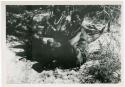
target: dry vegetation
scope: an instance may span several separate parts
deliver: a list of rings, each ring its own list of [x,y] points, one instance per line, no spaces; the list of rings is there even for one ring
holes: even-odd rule
[[[87,16],[84,17],[85,21],[83,24],[87,23],[89,21],[88,16],[97,22],[94,21],[93,23],[98,24],[98,27],[102,26],[108,21],[110,21],[106,19],[110,18],[111,23],[110,32],[104,32],[99,38],[92,42],[88,44],[87,44],[85,48],[87,61],[78,68],[77,66],[76,68],[62,69],[61,67],[57,67],[53,69],[47,69],[41,70],[41,66],[38,62],[29,60],[22,57],[25,57],[16,55],[17,52],[23,52],[24,50],[25,49],[15,47],[15,46],[22,45],[24,40],[27,36],[25,32],[27,28],[25,27],[27,27],[24,23],[29,20],[27,16],[31,16],[36,15],[45,11],[39,10],[41,9],[36,8],[31,11],[26,11],[21,13],[7,12],[7,53],[6,57],[8,61],[8,65],[9,70],[7,73],[7,82],[10,83],[60,83],[117,83],[121,81],[121,69],[120,48],[120,24],[118,20],[120,15],[119,10],[120,12],[120,6],[100,6],[101,10],[95,12],[98,14],[98,17],[95,17],[94,13],[88,12]],[[83,8],[87,8],[86,5],[85,7],[81,7]],[[36,25],[40,25],[39,23]],[[37,71],[42,70],[39,72]],[[93,18],[97,18],[95,19],[94,19]],[[17,27],[20,26],[22,27]]]

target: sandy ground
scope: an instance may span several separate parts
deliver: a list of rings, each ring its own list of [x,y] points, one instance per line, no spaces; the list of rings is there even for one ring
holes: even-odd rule
[[[64,70],[57,68],[53,70],[44,70],[41,72],[40,73],[36,71],[32,68],[33,64],[37,64],[37,62],[26,61],[25,59],[19,60],[21,58],[18,56],[16,56],[14,50],[19,51],[21,50],[17,49],[11,49],[11,50],[7,48],[6,53],[8,54],[5,56],[9,57],[7,61],[7,65],[10,65],[8,66],[7,67],[7,83],[12,83],[10,84],[15,83],[79,83],[79,80],[77,76],[78,74],[78,72],[74,70],[66,69]]]

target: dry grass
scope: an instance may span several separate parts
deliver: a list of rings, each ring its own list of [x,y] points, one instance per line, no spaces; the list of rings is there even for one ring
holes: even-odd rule
[[[119,36],[118,36],[119,34],[115,32],[109,32],[111,33],[106,33],[101,36],[98,40],[99,41],[95,41],[95,42],[89,45],[92,45],[88,47],[91,47],[87,50],[90,50],[90,52],[87,58],[88,58],[88,62],[87,62],[81,66],[80,73],[80,74],[81,83],[117,83],[121,81],[121,68],[120,51],[120,47]],[[95,47],[92,51],[92,46],[96,46]]]

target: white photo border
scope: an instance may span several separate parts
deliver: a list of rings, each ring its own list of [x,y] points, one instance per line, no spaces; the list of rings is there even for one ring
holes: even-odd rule
[[[103,0],[104,1],[100,0],[92,1],[94,0],[90,1],[2,1],[1,6],[2,10],[1,11],[1,21],[2,19],[1,23],[2,27],[1,25],[1,30],[2,34],[1,32],[2,42],[1,40],[2,46],[1,45],[2,53],[2,85],[3,83],[2,87],[72,87],[70,86],[75,87],[123,87],[124,81],[123,82],[124,74],[124,68],[123,70],[124,66],[123,67],[124,63],[124,58],[125,54],[124,53],[125,51],[124,46],[125,48],[124,43],[124,39],[125,41],[124,35],[125,33],[123,29],[124,29],[123,26],[121,28],[121,47],[122,45],[121,50],[121,60],[122,58],[121,65],[122,66],[121,73],[122,71],[121,78],[121,82],[117,84],[7,84],[6,81],[6,67],[7,69],[6,61],[7,61],[5,57],[6,55],[6,5],[106,5],[104,4],[111,5],[121,5],[122,8],[121,9],[122,14],[121,17],[123,17],[123,3],[122,1],[114,0],[110,1],[106,0],[107,1]],[[122,23],[124,23],[123,19],[121,21],[123,22],[121,22],[122,24],[120,25],[125,25]]]

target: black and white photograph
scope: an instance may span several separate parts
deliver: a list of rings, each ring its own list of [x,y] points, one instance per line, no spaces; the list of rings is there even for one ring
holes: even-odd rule
[[[5,5],[6,19],[6,49],[7,47],[6,54],[6,66],[7,64],[6,73],[6,83],[9,84],[104,84],[102,83],[111,84],[116,84],[121,83],[121,18],[121,5],[113,5],[109,4],[101,5],[87,5],[82,5]]]

